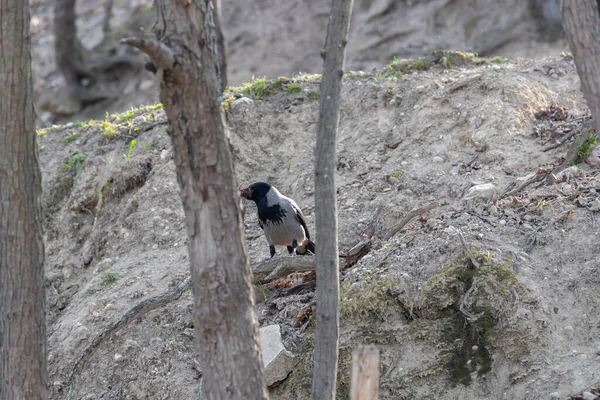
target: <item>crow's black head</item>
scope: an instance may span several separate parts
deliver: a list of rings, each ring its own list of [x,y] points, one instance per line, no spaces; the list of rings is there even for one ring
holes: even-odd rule
[[[271,185],[263,182],[257,182],[250,185],[247,189],[242,190],[241,195],[245,198],[256,202],[264,198],[267,194],[271,188]]]

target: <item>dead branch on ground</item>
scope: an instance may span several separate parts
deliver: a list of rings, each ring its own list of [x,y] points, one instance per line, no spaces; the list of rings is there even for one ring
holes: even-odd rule
[[[438,202],[433,202],[416,209],[411,210],[402,221],[393,227],[388,233],[385,237],[385,240],[389,240],[414,218],[441,206]]]

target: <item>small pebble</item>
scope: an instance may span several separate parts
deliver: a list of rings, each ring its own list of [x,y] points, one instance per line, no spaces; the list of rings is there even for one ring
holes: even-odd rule
[[[118,353],[117,352],[114,356],[114,360],[117,362],[121,361],[123,359],[123,355],[122,355]]]
[[[560,394],[558,392],[554,392],[550,394],[550,399],[560,399]]]
[[[598,199],[594,199],[591,203],[589,207],[590,210],[593,211],[600,211],[600,200]]]
[[[160,157],[161,159],[165,159],[167,156],[169,152],[167,149],[165,149],[161,151]]]
[[[499,221],[499,224],[503,226],[506,225],[506,220],[503,219]]]
[[[438,156],[434,157],[433,157],[432,161],[435,163],[443,163],[444,161],[445,160],[441,157]]]

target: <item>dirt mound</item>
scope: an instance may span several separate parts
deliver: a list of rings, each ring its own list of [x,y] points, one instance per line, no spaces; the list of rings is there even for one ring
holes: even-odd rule
[[[340,249],[345,252],[371,234],[371,252],[343,272],[339,396],[348,393],[350,352],[360,343],[374,343],[382,350],[381,398],[395,399],[430,398],[564,398],[600,385],[600,333],[599,266],[595,255],[600,184],[595,171],[584,164],[567,169],[548,184],[519,186],[544,168],[549,170],[567,150],[564,146],[542,152],[554,124],[565,123],[562,112],[578,118],[586,113],[573,61],[567,57],[515,63],[472,65],[465,69],[448,69],[441,64],[425,71],[399,74],[397,65],[376,75],[349,73],[344,82],[337,160]],[[49,364],[53,399],[72,398],[92,399],[195,398],[201,376],[194,347],[191,294],[185,290],[188,271],[185,228],[169,141],[163,128],[164,112],[158,107],[146,107],[100,121],[47,129],[40,138],[46,217]],[[309,228],[314,230],[313,150],[318,112],[318,76],[305,75],[295,80],[255,81],[231,92],[225,102],[239,183],[266,180],[297,201],[304,211]],[[313,331],[310,308],[315,300],[309,278],[300,276],[256,290],[260,324],[281,323],[286,346],[302,359],[286,381],[271,389],[273,399],[309,399]],[[245,227],[252,265],[270,256],[252,205],[246,205]],[[440,205],[412,220],[388,240],[386,235],[410,210],[434,202]],[[152,307],[149,299],[170,292]]]

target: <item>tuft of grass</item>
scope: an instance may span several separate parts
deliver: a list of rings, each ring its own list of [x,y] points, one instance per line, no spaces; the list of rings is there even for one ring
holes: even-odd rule
[[[377,74],[377,79],[381,80],[382,79],[390,77],[401,77],[406,73],[410,73],[418,71],[423,71],[427,70],[431,67],[432,63],[424,59],[415,59],[401,60],[394,56],[388,65],[387,64],[383,71]]]
[[[497,57],[493,57],[490,61],[493,63],[497,64],[501,64],[505,63],[508,59],[504,57],[500,56],[495,56]]]
[[[267,301],[268,299],[266,292],[266,291],[265,287],[261,284],[259,284],[258,287],[264,299],[264,301]]]
[[[370,74],[364,71],[348,71],[343,74],[345,75],[354,78],[359,78],[368,77],[369,75]]]
[[[393,177],[394,178],[400,178],[403,174],[403,172],[401,171],[395,171],[389,174],[385,174],[384,176],[384,180],[388,181],[389,179]]]
[[[66,158],[63,162],[62,168],[62,172],[72,171],[73,180],[77,179],[81,175],[83,168],[83,163],[87,157],[79,151],[72,156]]]
[[[36,132],[39,137],[43,136],[47,134],[47,129],[38,129],[40,130],[36,130],[38,131]]]
[[[287,169],[289,171],[291,167],[291,161],[287,161],[284,166],[286,170]]]
[[[106,137],[112,137],[116,135],[117,133],[116,125],[115,125],[108,120],[105,120],[100,123],[100,127],[102,130],[102,135]]]
[[[577,162],[583,162],[590,154],[597,143],[597,139],[594,133],[590,132],[585,140],[578,148],[578,155]]]
[[[318,91],[314,89],[313,89],[309,91],[307,97],[311,100],[318,100],[320,99],[320,95]]]
[[[235,97],[232,95],[231,95],[227,97],[221,102],[221,106],[224,111],[229,111],[232,103],[235,101]]]
[[[108,285],[108,284],[112,284],[116,282],[117,280],[117,276],[113,274],[110,274],[105,272],[103,275],[103,282]]]
[[[300,84],[292,83],[287,83],[283,88],[285,92],[290,93],[300,92],[302,90],[302,86]]]
[[[249,93],[253,99],[258,99],[268,95],[273,94],[273,89],[272,85],[269,85],[265,77],[253,77],[251,81],[244,83],[239,87],[235,87],[227,88],[225,92],[242,93]]]
[[[147,151],[152,149],[158,145],[158,141],[156,140],[152,140],[152,141],[144,143],[142,147],[143,147],[143,149]]]
[[[69,132],[65,138],[61,140],[61,143],[66,145],[74,141],[79,137],[79,133],[75,131],[71,132]]]
[[[125,154],[123,155],[126,160],[129,160],[131,157],[137,142],[137,141],[138,140],[134,139],[132,140],[131,140],[127,154]]]

